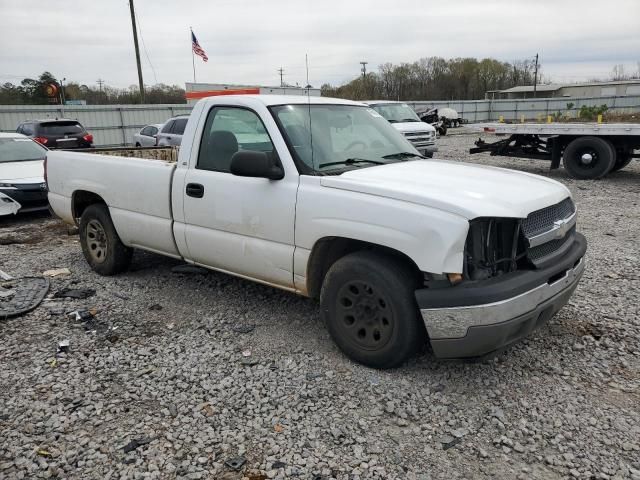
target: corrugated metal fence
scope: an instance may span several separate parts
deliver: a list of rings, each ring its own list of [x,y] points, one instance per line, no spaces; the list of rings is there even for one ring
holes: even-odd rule
[[[15,131],[19,123],[25,120],[49,118],[68,118],[78,120],[88,131],[94,135],[94,145],[99,146],[120,146],[131,145],[133,141],[133,135],[146,125],[156,123],[162,123],[173,116],[190,113],[192,106],[184,104],[160,104],[156,105],[114,105],[64,106],[64,113],[60,106],[14,105],[8,106],[0,106],[0,131]]]
[[[153,123],[162,123],[172,116],[190,113],[192,106],[183,104],[164,105],[117,105],[65,106],[63,112],[61,106],[44,106],[22,105],[0,106],[0,131],[14,131],[23,120],[46,118],[66,118],[77,119],[93,134],[96,146],[123,146],[132,144],[134,135],[142,126]],[[501,116],[506,120],[519,121],[523,114],[527,120],[545,119],[557,112],[568,113],[575,118],[582,105],[592,106],[607,105],[610,111],[618,113],[629,113],[640,112],[640,96],[611,97],[530,99],[510,100],[494,100],[407,102],[417,111],[423,111],[432,106],[440,108],[447,107],[455,109],[461,117],[472,123],[498,120]],[[568,103],[573,103],[572,108],[567,108]]]

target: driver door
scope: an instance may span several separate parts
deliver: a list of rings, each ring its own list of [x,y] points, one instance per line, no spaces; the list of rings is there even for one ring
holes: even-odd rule
[[[185,238],[190,260],[203,265],[293,290],[293,264],[295,208],[298,179],[291,174],[280,180],[236,176],[230,173],[231,157],[239,150],[255,150],[276,154],[270,135],[259,116],[249,109],[230,106],[214,106],[208,113],[200,143],[196,167],[188,169],[185,180],[184,202]]]

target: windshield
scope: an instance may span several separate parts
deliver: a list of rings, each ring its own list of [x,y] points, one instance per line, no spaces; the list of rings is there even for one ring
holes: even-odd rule
[[[46,149],[37,143],[27,138],[0,138],[0,163],[21,161],[38,160],[43,160],[46,154]]]
[[[270,107],[292,149],[292,153],[306,169],[318,173],[338,169],[371,167],[377,164],[397,162],[420,157],[419,153],[403,136],[375,111],[364,106],[346,105],[309,105],[300,104]]]
[[[387,104],[378,104],[372,105],[372,108],[381,115],[388,121],[392,123],[420,122],[421,121],[412,108],[408,104],[392,103]]]
[[[59,121],[55,122],[41,123],[40,126],[40,133],[44,135],[66,135],[83,133],[84,129],[78,122],[74,121]]]

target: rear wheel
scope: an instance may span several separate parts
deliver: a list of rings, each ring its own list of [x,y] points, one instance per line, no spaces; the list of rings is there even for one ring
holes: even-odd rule
[[[322,316],[333,339],[343,352],[352,359],[367,366],[377,368],[390,368],[400,365],[415,354],[420,346],[426,341],[426,332],[420,319],[414,295],[417,284],[416,274],[400,261],[390,256],[378,255],[368,250],[350,254],[338,260],[329,270],[323,283],[320,300]]]
[[[631,151],[625,151],[623,152],[616,152],[616,160],[611,172],[619,171],[626,167],[631,161],[633,159]]]
[[[138,142],[136,142],[135,147],[141,147],[141,144]]]
[[[133,250],[122,243],[111,220],[107,206],[103,204],[93,204],[86,208],[82,214],[79,229],[82,250],[86,260],[94,271],[105,276],[113,275],[126,270],[131,262]]]
[[[580,137],[569,143],[565,149],[563,155],[563,165],[571,177],[578,179],[597,179],[602,177],[611,171],[615,164],[616,158],[616,153],[612,144],[604,139],[597,137]]]

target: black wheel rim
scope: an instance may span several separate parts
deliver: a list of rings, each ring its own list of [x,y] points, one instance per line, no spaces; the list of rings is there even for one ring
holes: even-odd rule
[[[395,321],[394,313],[388,298],[384,293],[369,283],[361,281],[351,281],[342,286],[339,291],[337,298],[336,327],[340,336],[358,348],[371,351],[383,348],[392,337]]]
[[[107,250],[107,237],[104,229],[101,223],[97,220],[90,220],[87,225],[85,235],[85,239],[89,253],[93,260],[97,263],[102,263],[106,260]]]

